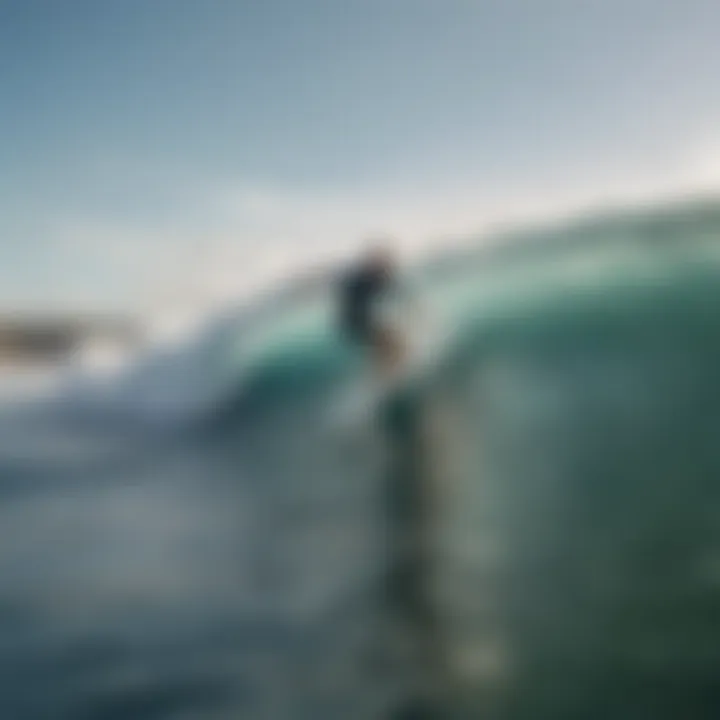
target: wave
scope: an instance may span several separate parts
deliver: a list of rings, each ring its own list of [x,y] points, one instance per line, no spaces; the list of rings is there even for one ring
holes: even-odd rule
[[[374,412],[348,427],[332,422],[332,412],[365,365],[334,333],[329,290],[273,307],[255,324],[236,316],[221,318],[171,356],[159,356],[67,418],[72,401],[59,406],[40,426],[38,412],[2,420],[0,507],[6,541],[0,551],[0,624],[9,639],[0,651],[0,663],[14,674],[13,691],[0,704],[8,717],[114,717],[130,711],[140,720],[186,712],[222,718],[392,718],[398,703],[441,704],[436,716],[508,718],[607,717],[712,717],[717,706],[715,683],[720,630],[717,431],[720,426],[720,286],[718,278],[720,205],[609,217],[529,233],[514,246],[480,250],[418,266],[414,275],[445,334],[423,373],[379,398]]]

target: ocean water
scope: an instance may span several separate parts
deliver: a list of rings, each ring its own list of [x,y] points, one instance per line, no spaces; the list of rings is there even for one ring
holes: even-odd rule
[[[329,297],[278,308],[258,325],[224,319],[178,351],[95,391],[4,407],[0,422],[0,718],[96,720],[490,718],[495,720],[716,718],[720,710],[716,678],[720,660],[720,290],[720,206],[708,202],[674,210],[612,216],[529,234],[505,249],[445,259],[418,271],[417,279],[444,337],[422,375],[384,397],[370,413],[339,423],[337,410],[365,367],[334,335]]]

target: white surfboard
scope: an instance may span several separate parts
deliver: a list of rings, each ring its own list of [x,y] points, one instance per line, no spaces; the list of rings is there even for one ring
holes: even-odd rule
[[[407,312],[406,306],[391,301],[377,309],[383,325],[392,328],[402,336],[407,348],[406,360],[391,377],[379,377],[369,368],[342,390],[330,408],[329,420],[339,428],[352,428],[358,423],[370,421],[381,400],[405,384],[414,382],[428,372],[441,357],[451,341],[449,326],[441,323],[437,317],[433,318],[426,314],[421,318],[411,317]]]

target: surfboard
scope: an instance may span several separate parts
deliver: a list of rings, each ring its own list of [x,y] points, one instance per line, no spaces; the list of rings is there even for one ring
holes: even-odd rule
[[[368,368],[343,388],[331,405],[329,419],[340,429],[350,429],[359,423],[371,421],[382,404],[389,398],[400,393],[410,392],[422,386],[429,377],[433,368],[453,341],[448,325],[441,324],[436,317],[433,322],[414,323],[393,304],[389,304],[380,311],[384,326],[394,328],[402,337],[407,350],[406,359],[393,374],[381,377]]]

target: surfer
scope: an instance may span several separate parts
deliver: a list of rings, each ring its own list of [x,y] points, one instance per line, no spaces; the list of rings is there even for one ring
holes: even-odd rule
[[[355,403],[348,414],[351,418],[364,417],[370,409],[387,448],[384,496],[386,565],[381,585],[382,611],[381,626],[369,659],[376,662],[399,661],[409,681],[407,703],[394,717],[442,717],[441,713],[432,714],[445,672],[445,652],[439,619],[433,596],[435,571],[433,545],[435,535],[434,496],[435,441],[431,434],[431,397],[420,382],[395,382],[407,380],[418,354],[417,341],[413,342],[413,334],[430,335],[424,304],[400,274],[393,254],[384,245],[376,244],[343,276],[338,295],[341,331],[348,340],[369,352],[372,367],[381,382],[363,385],[364,398],[352,397]]]
[[[376,370],[384,377],[397,371],[405,358],[406,350],[405,342],[398,328],[394,326],[383,313],[383,302],[387,303],[399,287],[397,265],[391,252],[383,246],[375,245],[359,263],[346,274],[341,283],[339,294],[340,324],[344,336],[352,342],[369,350]]]

